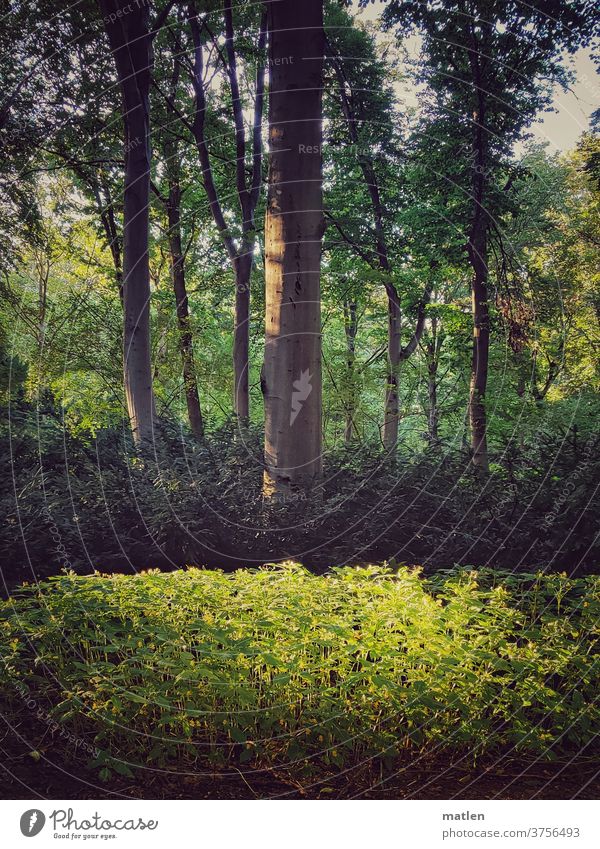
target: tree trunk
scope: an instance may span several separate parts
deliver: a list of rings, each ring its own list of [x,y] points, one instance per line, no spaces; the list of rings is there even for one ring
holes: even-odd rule
[[[185,256],[182,246],[181,207],[181,163],[178,137],[172,134],[172,128],[176,118],[175,102],[179,83],[179,65],[174,57],[170,88],[171,98],[167,99],[166,116],[163,126],[163,132],[159,135],[162,157],[165,167],[168,189],[168,194],[166,198],[156,190],[157,195],[166,208],[168,223],[168,234],[171,277],[175,297],[179,336],[179,346],[182,359],[182,369],[189,424],[193,435],[200,441],[204,435],[204,426],[199,397],[196,374],[193,341],[185,276]],[[181,50],[178,41],[171,35],[171,45],[174,55]]]
[[[359,154],[359,163],[371,203],[375,227],[376,264],[386,276],[385,287],[388,300],[388,343],[387,347],[388,365],[384,411],[383,442],[385,449],[393,454],[397,448],[399,410],[398,395],[399,367],[401,359],[401,310],[397,290],[389,278],[391,270],[384,228],[384,213],[376,173],[371,159],[363,154]],[[361,145],[357,129],[357,124],[351,101],[346,89],[347,82],[340,61],[335,57],[334,68],[338,77],[342,107],[352,142],[360,149]]]
[[[531,372],[531,391],[535,401],[539,404],[544,400],[549,390],[559,375],[561,370],[561,366],[559,362],[548,359],[548,367],[547,376],[542,387],[538,388],[538,359],[537,352],[533,352],[533,364]],[[564,338],[559,347],[561,361],[564,357]]]
[[[354,418],[356,407],[355,362],[356,336],[358,327],[357,318],[357,304],[353,301],[344,301],[344,323],[347,346],[347,395],[344,438],[345,443],[348,447],[352,441],[352,432],[355,427]]]
[[[399,413],[398,394],[398,374],[400,359],[401,343],[400,338],[401,316],[400,308],[397,296],[393,297],[388,291],[388,369],[384,416],[383,443],[386,450],[393,453],[396,449],[398,438],[398,417]]]
[[[487,429],[485,399],[487,385],[489,350],[489,313],[487,287],[487,234],[484,220],[472,229],[469,245],[469,252],[473,269],[472,291],[473,343],[469,410],[471,433],[471,444],[473,464],[484,471],[488,471]]]
[[[387,279],[385,285],[388,303],[388,337],[387,352],[388,366],[384,412],[383,443],[386,450],[392,454],[396,451],[398,439],[399,405],[398,393],[399,369],[401,358],[401,326],[402,316],[398,292],[391,280]],[[385,275],[391,275],[391,270],[384,228],[384,212],[375,171],[371,161],[362,154],[359,160],[371,201],[375,225],[375,245],[379,267]],[[349,109],[349,126],[354,126]],[[358,144],[358,137],[354,130],[355,143]]]
[[[176,310],[179,333],[179,343],[182,360],[182,366],[187,409],[190,427],[196,439],[201,440],[204,434],[204,428],[196,377],[192,334],[190,322],[189,305],[185,279],[185,270],[181,236],[180,204],[181,192],[178,173],[179,169],[178,151],[175,145],[166,157],[169,185],[169,194],[167,207],[169,231],[169,245],[172,281],[176,302]]]
[[[517,358],[517,378],[516,393],[519,398],[524,398],[527,386],[527,376],[525,359],[522,354],[519,354]]]
[[[150,345],[150,283],[148,250],[149,232],[150,146],[149,96],[151,57],[151,41],[149,29],[149,7],[147,3],[131,4],[125,0],[100,0],[100,9],[106,21],[106,28],[123,97],[123,116],[125,132],[124,222],[123,256],[124,362],[124,384],[127,407],[134,440],[137,445],[152,437],[154,414]]]
[[[490,328],[489,324],[487,242],[487,213],[485,207],[485,183],[488,163],[487,154],[485,95],[481,63],[490,57],[482,58],[473,26],[472,33],[473,44],[469,55],[476,99],[473,110],[472,157],[473,176],[472,183],[473,216],[467,245],[469,258],[473,271],[472,286],[473,343],[469,406],[472,460],[474,465],[486,473],[489,468],[487,444],[486,395],[488,368]]]
[[[386,287],[388,291],[388,378],[385,409],[384,432],[383,439],[384,447],[393,455],[397,447],[398,435],[399,407],[398,396],[399,369],[401,363],[409,359],[417,348],[425,326],[425,311],[431,295],[432,284],[431,280],[427,285],[422,299],[419,305],[415,329],[406,346],[401,347],[401,313],[397,290],[390,284]],[[436,265],[432,264],[432,271]]]
[[[234,410],[240,424],[247,424],[249,420],[249,337],[250,305],[250,284],[253,262],[254,239],[252,243],[246,246],[234,262],[236,285],[234,326],[233,368],[234,372]]]
[[[121,247],[110,189],[107,179],[98,174],[88,173],[82,168],[74,167],[75,173],[86,183],[93,195],[100,220],[113,261],[115,275],[115,279],[121,302],[123,302],[123,272],[121,258]]]
[[[38,289],[37,314],[37,322],[35,328],[35,334],[37,351],[36,374],[36,391],[38,402],[47,391],[45,364],[45,348],[48,329],[47,323],[48,315],[48,286],[51,268],[50,253],[46,243],[34,252]]]
[[[398,439],[399,405],[398,393],[399,369],[402,356],[401,336],[402,314],[397,289],[388,277],[385,283],[388,305],[388,336],[387,353],[388,365],[384,413],[383,442],[385,449],[393,455],[396,451]],[[391,275],[391,269],[384,229],[384,212],[375,171],[369,159],[362,155],[359,159],[371,201],[375,224],[375,245],[379,267],[385,275]]]
[[[434,446],[439,444],[439,415],[437,399],[437,384],[438,356],[439,352],[437,330],[437,319],[434,317],[431,322],[431,337],[426,346],[426,357],[428,373],[428,378],[427,382],[428,390],[428,437],[430,445]]]
[[[428,433],[430,445],[434,446],[439,444],[438,416],[437,397],[437,382],[436,378],[437,368],[437,363],[434,361],[429,364],[428,373],[428,398],[429,402],[428,419]]]
[[[320,265],[323,229],[322,188],[322,82],[324,43],[322,0],[281,0],[268,6],[270,65],[268,199],[265,226],[266,338],[262,383],[265,407],[265,463],[264,492],[266,497],[282,500],[289,494],[308,487],[320,477],[322,471]]]

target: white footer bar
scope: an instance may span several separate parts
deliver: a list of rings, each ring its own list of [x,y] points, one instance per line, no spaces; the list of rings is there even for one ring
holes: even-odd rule
[[[484,847],[597,849],[600,845],[600,801],[399,801],[387,800],[359,801],[178,800],[68,801],[12,800],[0,802],[0,843],[4,849],[73,845],[88,846],[143,847],[227,849],[371,849],[436,849],[442,847]]]

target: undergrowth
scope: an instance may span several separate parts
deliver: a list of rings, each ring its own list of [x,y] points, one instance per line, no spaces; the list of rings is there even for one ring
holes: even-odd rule
[[[6,695],[5,716],[17,730],[32,707],[63,731],[52,745],[94,752],[86,763],[108,781],[114,772],[131,776],[140,766],[223,770],[236,768],[288,770],[298,778],[371,761],[391,769],[398,758],[425,750],[432,753],[465,752],[470,757],[506,751],[555,759],[562,751],[591,751],[600,726],[598,687],[600,576],[572,579],[564,575],[452,570],[426,580],[418,569],[392,566],[338,569],[318,577],[291,562],[282,566],[225,572],[193,569],[166,574],[152,571],[136,576],[62,576],[19,589],[3,606],[1,683]]]
[[[403,446],[394,460],[383,456],[380,447],[365,446],[326,453],[322,488],[282,504],[267,504],[263,496],[262,433],[251,429],[241,439],[234,428],[224,428],[199,445],[168,426],[160,431],[150,453],[138,457],[122,434],[112,431],[100,432],[92,443],[72,437],[55,418],[11,414],[9,435],[4,435],[0,414],[0,539],[3,578],[9,586],[59,573],[64,566],[78,573],[91,573],[99,562],[107,572],[139,571],[151,564],[164,570],[192,566],[226,569],[290,560],[300,561],[316,574],[330,570],[330,566],[396,560],[423,565],[430,572],[456,562],[526,571],[563,569],[580,574],[595,570],[600,554],[597,517],[600,511],[600,438],[596,435],[556,436],[519,450],[509,444],[493,458],[491,475],[480,477],[466,454],[448,447],[416,454]]]

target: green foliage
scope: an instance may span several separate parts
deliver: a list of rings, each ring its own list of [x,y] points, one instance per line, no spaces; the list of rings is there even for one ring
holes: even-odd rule
[[[315,577],[294,563],[224,574],[220,571],[150,572],[135,577],[63,576],[33,587],[23,587],[3,605],[6,618],[1,629],[3,685],[11,692],[8,717],[17,716],[33,687],[36,701],[68,732],[64,739],[86,739],[100,750],[91,764],[107,779],[112,770],[127,776],[138,766],[190,765],[197,769],[248,764],[261,768],[284,767],[301,777],[375,758],[390,768],[402,754],[428,747],[477,755],[511,749],[550,758],[565,750],[588,745],[600,730],[600,711],[597,704],[600,592],[600,578],[567,579],[565,575],[522,575],[454,570],[429,583],[418,570],[393,566],[337,569],[326,576]]]
[[[323,427],[325,450],[339,452],[345,439],[370,454],[380,442],[386,379],[387,302],[384,284],[392,281],[401,299],[401,346],[409,344],[425,288],[433,283],[421,344],[399,370],[400,435],[404,450],[419,453],[432,441],[427,418],[432,404],[427,370],[436,368],[436,410],[441,444],[451,444],[464,433],[471,353],[470,278],[465,243],[473,163],[468,152],[472,127],[443,102],[441,115],[427,94],[410,122],[398,99],[402,49],[391,35],[383,41],[338,3],[326,3],[327,50],[324,92],[324,195],[327,214],[322,266],[323,364]],[[111,55],[97,29],[82,25],[98,19],[95,4],[86,2],[75,10],[46,3],[32,11],[19,4],[15,21],[4,20],[0,41],[19,44],[16,61],[0,63],[0,75],[9,91],[21,81],[20,97],[11,107],[8,136],[0,139],[10,169],[22,176],[11,184],[30,198],[33,214],[15,214],[9,197],[0,214],[0,241],[14,239],[0,283],[0,391],[5,404],[9,370],[15,395],[31,401],[50,392],[70,434],[89,435],[122,424],[125,405],[122,384],[122,310],[118,289],[122,247],[122,142]],[[511,416],[532,433],[540,424],[539,400],[549,422],[598,385],[598,247],[597,134],[584,134],[577,151],[563,157],[550,157],[538,146],[529,150],[518,165],[509,149],[535,105],[545,103],[548,88],[535,78],[534,69],[547,65],[553,79],[561,77],[562,60],[542,27],[540,49],[522,58],[532,73],[516,75],[526,89],[491,97],[492,123],[508,121],[507,133],[493,136],[487,187],[494,216],[490,259],[491,338],[488,415],[490,444],[501,449],[509,436]],[[232,270],[213,220],[188,126],[166,116],[174,56],[188,45],[183,25],[180,51],[168,26],[156,36],[152,118],[155,129],[153,183],[164,201],[169,158],[164,138],[177,141],[181,174],[181,222],[197,385],[208,431],[223,427],[231,416],[234,285]],[[159,417],[183,423],[187,415],[163,201],[153,193],[150,258],[153,385]],[[433,79],[430,95],[447,93],[451,104],[470,109],[471,88],[445,66],[455,60],[466,72],[465,19],[454,4],[387,3],[389,26],[415,26],[425,31],[425,47],[440,64],[421,69]],[[236,152],[227,81],[218,52],[207,51],[207,130],[216,184],[233,233],[239,236],[239,218],[231,177]],[[264,347],[264,274],[261,251],[257,250],[251,293],[249,380],[252,424],[260,427],[263,419],[260,373]],[[236,44],[245,111],[252,108],[259,7],[242,5],[235,9]],[[487,32],[494,57],[519,51],[518,33],[528,22],[505,4],[493,4],[489,12],[512,26]],[[372,206],[362,166],[372,166],[378,183],[391,270],[387,276],[378,267]],[[52,56],[41,77],[25,72],[33,58],[27,36],[37,13],[45,51]],[[193,104],[183,67],[174,106],[188,117]],[[485,67],[495,93],[506,81],[507,62],[490,61]],[[351,354],[344,321],[344,304],[356,305],[355,351]],[[219,38],[223,25],[222,5],[208,4],[207,31]],[[570,12],[557,3],[561,16],[554,33],[579,22],[580,2]],[[344,114],[341,81],[355,116],[353,133]],[[76,68],[72,52],[55,49],[66,38],[78,46]],[[264,206],[261,200],[256,218],[259,249]],[[427,33],[439,30],[454,37],[431,40]]]

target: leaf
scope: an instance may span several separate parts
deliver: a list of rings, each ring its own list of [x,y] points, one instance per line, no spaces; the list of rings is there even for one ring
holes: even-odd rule
[[[269,665],[275,667],[281,667],[285,665],[283,661],[277,658],[269,653],[263,653],[262,656],[263,661]]]
[[[121,761],[116,760],[112,759],[110,763],[113,770],[119,774],[130,778],[134,778],[134,774],[130,768],[129,765]]]
[[[245,743],[247,739],[247,735],[242,729],[235,727],[230,728],[229,732],[234,741],[238,743]]]

